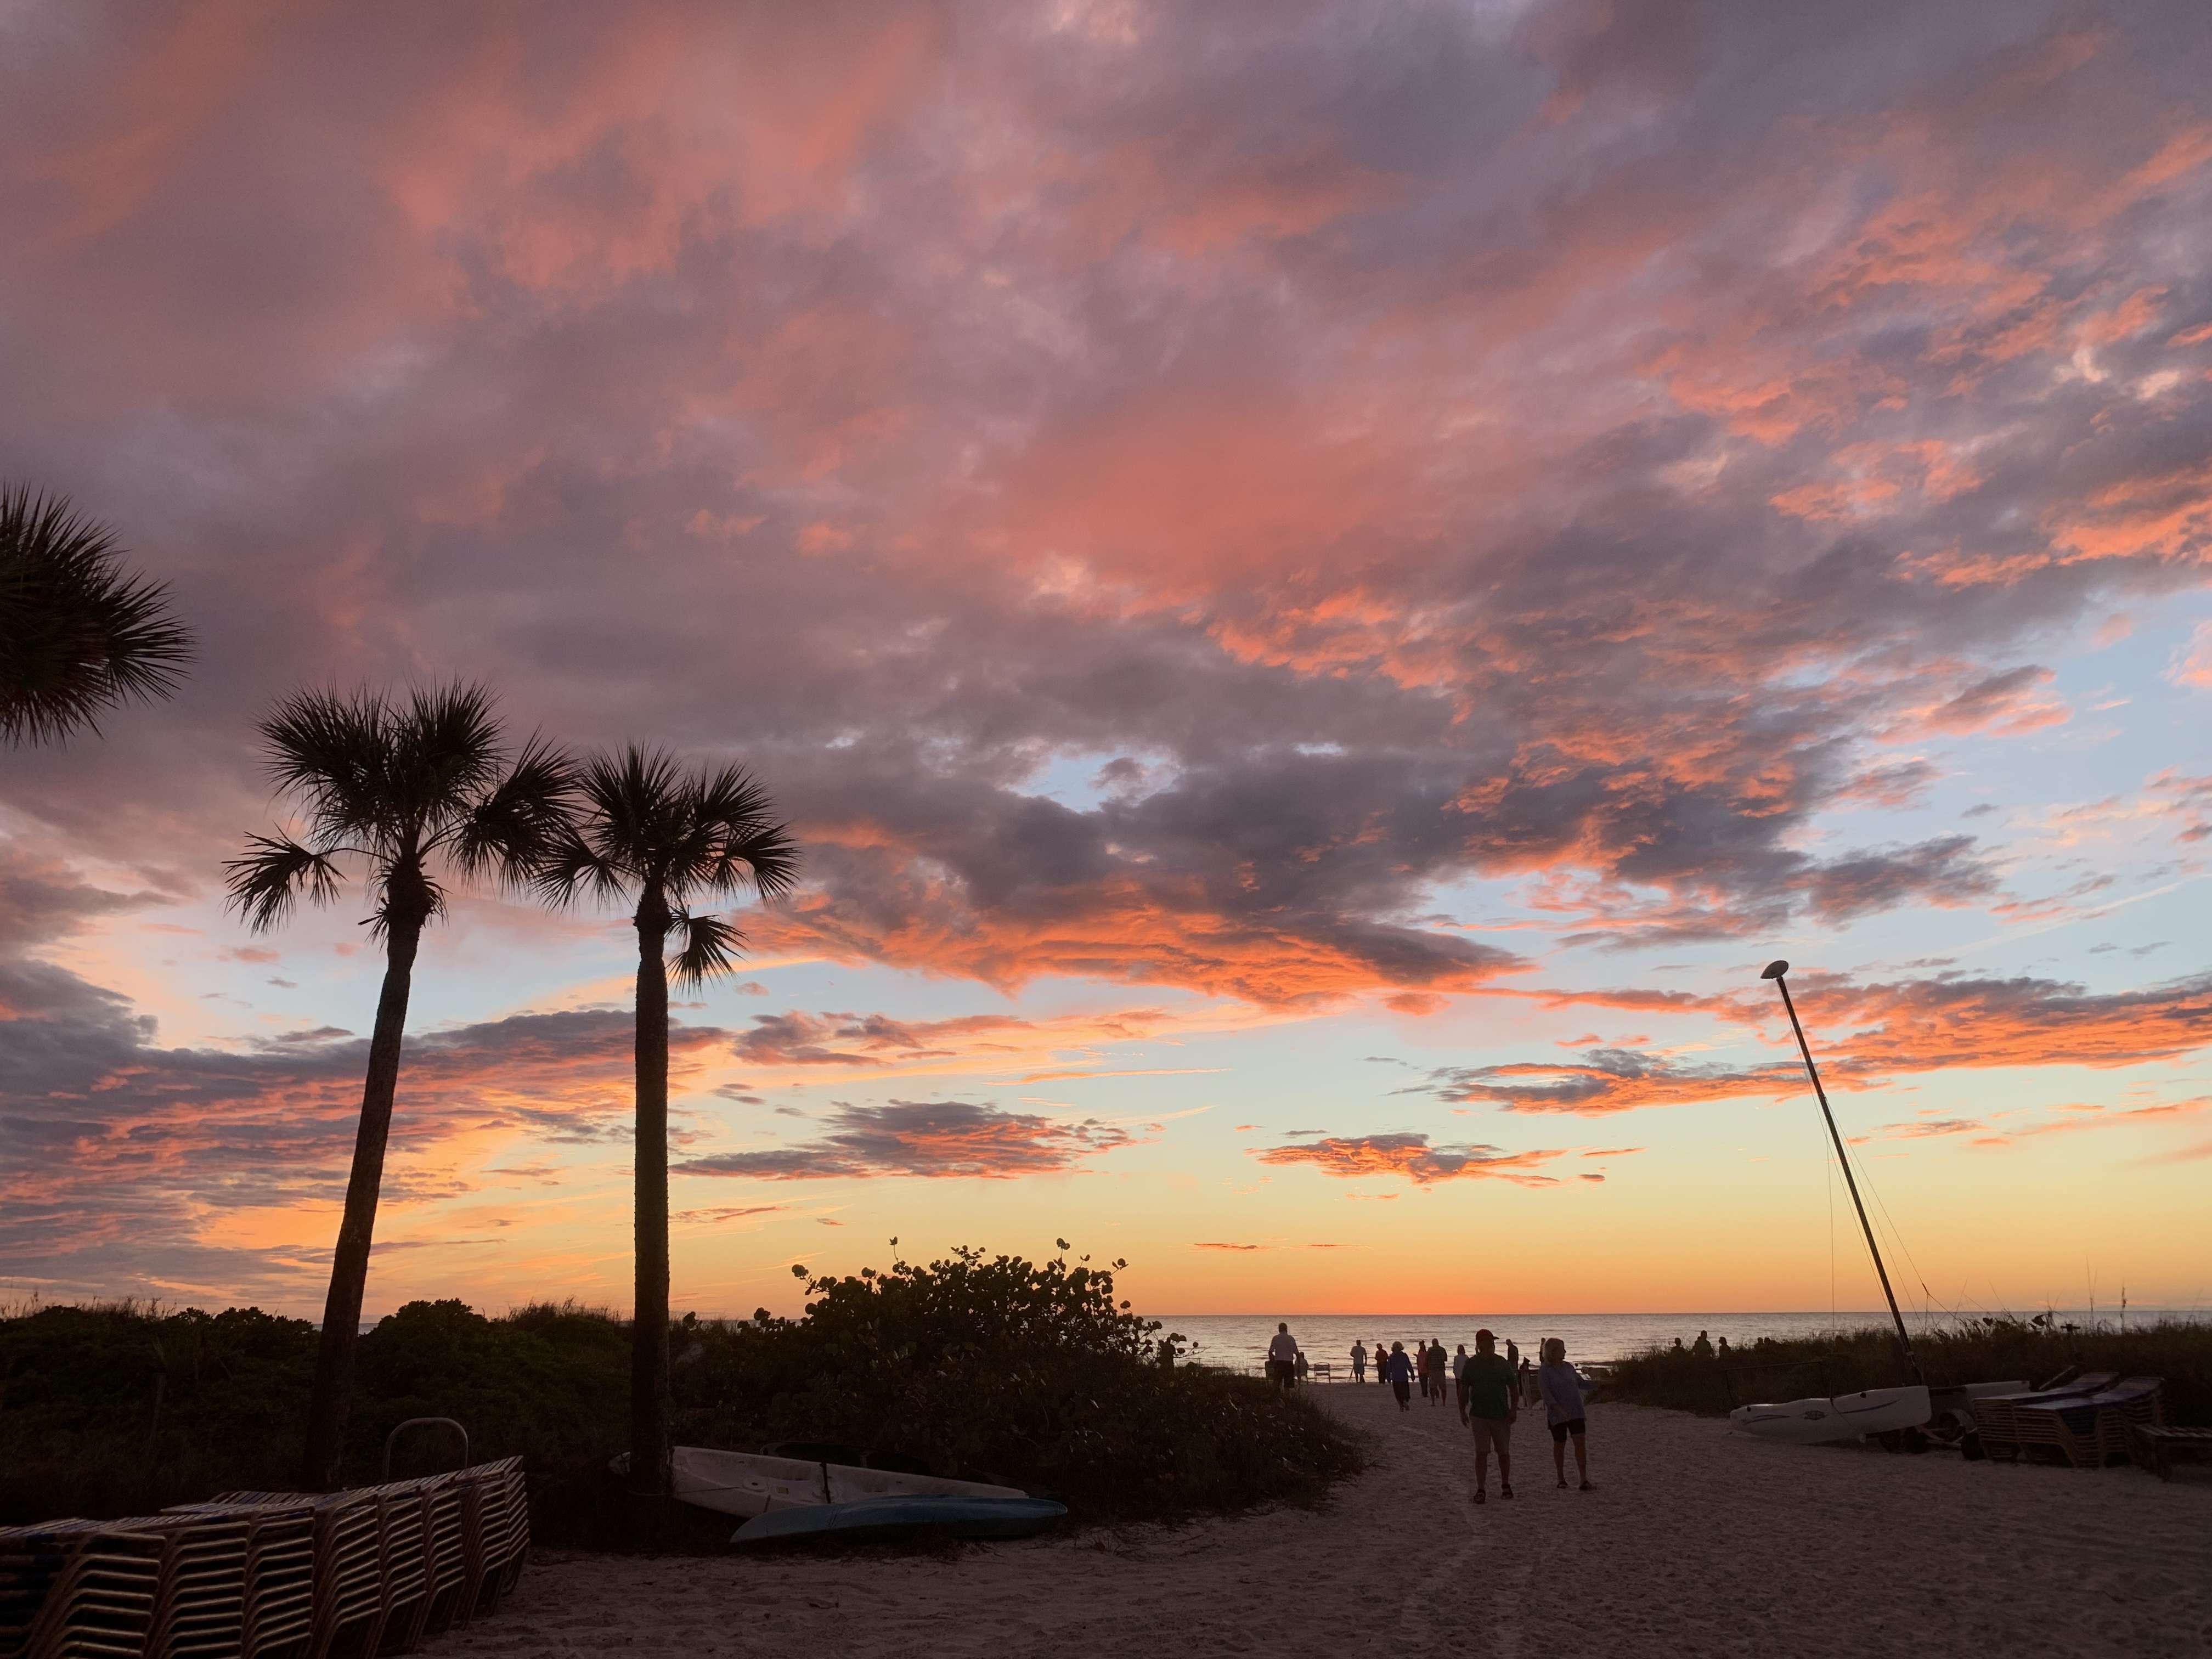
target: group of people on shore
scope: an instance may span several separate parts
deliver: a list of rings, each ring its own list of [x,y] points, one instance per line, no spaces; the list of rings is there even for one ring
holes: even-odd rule
[[[1523,1406],[1543,1407],[1553,1444],[1557,1486],[1566,1488],[1565,1454],[1572,1444],[1580,1491],[1596,1490],[1589,1479],[1583,1377],[1566,1358],[1563,1339],[1546,1339],[1541,1345],[1542,1363],[1532,1368],[1510,1338],[1501,1355],[1491,1329],[1477,1330],[1474,1354],[1461,1344],[1455,1355],[1447,1353],[1440,1341],[1416,1345],[1416,1356],[1407,1353],[1403,1341],[1392,1342],[1386,1352],[1379,1338],[1373,1353],[1377,1382],[1390,1387],[1401,1411],[1408,1411],[1415,1381],[1431,1406],[1441,1406],[1455,1392],[1459,1417],[1473,1431],[1476,1457],[1475,1504],[1487,1503],[1487,1463],[1493,1450],[1498,1463],[1501,1499],[1511,1499],[1510,1430]],[[1267,1370],[1279,1386],[1287,1387],[1302,1376],[1304,1357],[1285,1322],[1270,1345]],[[1370,1356],[1364,1344],[1356,1340],[1349,1354],[1354,1382],[1364,1382]]]

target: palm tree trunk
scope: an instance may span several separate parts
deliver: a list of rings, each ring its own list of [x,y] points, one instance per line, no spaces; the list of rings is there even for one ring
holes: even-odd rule
[[[630,1471],[632,1492],[658,1498],[668,1491],[669,1429],[669,1223],[667,1146],[668,1013],[665,957],[670,913],[659,883],[647,884],[635,916],[640,953],[635,998],[635,1260]]]
[[[355,1351],[394,1101],[411,980],[422,927],[395,921],[387,933],[387,961],[372,1040],[353,1160],[319,1338],[301,1480],[305,1490],[333,1490],[340,1482]]]

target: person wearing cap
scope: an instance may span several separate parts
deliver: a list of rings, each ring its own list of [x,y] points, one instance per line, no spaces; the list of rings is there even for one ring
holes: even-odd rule
[[[1518,1413],[1515,1370],[1495,1350],[1494,1333],[1485,1328],[1475,1334],[1476,1352],[1467,1364],[1464,1418],[1469,1422],[1474,1437],[1477,1480],[1473,1503],[1486,1504],[1488,1455],[1494,1446],[1498,1458],[1501,1499],[1510,1499],[1514,1495],[1510,1481],[1510,1429]]]

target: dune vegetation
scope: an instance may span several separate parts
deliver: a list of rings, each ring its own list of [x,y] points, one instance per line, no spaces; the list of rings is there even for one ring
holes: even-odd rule
[[[803,1315],[726,1323],[687,1316],[672,1327],[672,1413],[676,1443],[750,1449],[780,1442],[830,1442],[898,1455],[941,1474],[995,1478],[1062,1498],[1079,1522],[1153,1519],[1318,1499],[1366,1457],[1354,1435],[1300,1395],[1279,1394],[1256,1380],[1162,1362],[1162,1332],[1116,1304],[1112,1271],[1058,1258],[1042,1264],[963,1249],[940,1261],[808,1282]],[[290,1486],[315,1364],[315,1327],[252,1310],[171,1311],[128,1304],[25,1309],[0,1320],[0,1525],[76,1514],[111,1516],[204,1498],[223,1489]],[[681,1506],[647,1516],[608,1468],[629,1439],[630,1337],[627,1324],[605,1310],[544,1304],[493,1318],[451,1301],[408,1304],[361,1337],[343,1465],[349,1483],[378,1479],[386,1434],[410,1416],[451,1416],[466,1425],[477,1459],[520,1453],[528,1460],[535,1534],[541,1542],[587,1547],[715,1545],[734,1523]],[[394,1475],[446,1466],[454,1455],[449,1437],[417,1431],[398,1446]]]
[[[2177,1425],[2212,1425],[2212,1322],[2165,1319],[2121,1328],[2109,1322],[2069,1330],[2040,1326],[2024,1319],[1998,1316],[1971,1318],[1913,1335],[1914,1349],[1925,1378],[1932,1386],[2020,1378],[2038,1384],[2069,1369],[2164,1377],[2167,1415]],[[1743,1404],[1893,1387],[1907,1381],[1893,1330],[1886,1327],[1869,1327],[1806,1339],[1764,1339],[1739,1349],[1724,1360],[1655,1347],[1616,1364],[1607,1397],[1717,1416]]]

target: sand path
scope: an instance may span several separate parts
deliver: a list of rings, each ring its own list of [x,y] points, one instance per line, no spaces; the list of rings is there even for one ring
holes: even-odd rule
[[[1282,1511],[1173,1528],[1142,1528],[931,1555],[641,1559],[542,1553],[498,1616],[433,1643],[434,1655],[739,1655],[835,1651],[847,1659],[947,1655],[1103,1656],[1218,1652],[1331,1656],[1365,1650],[1530,1656],[1680,1653],[1810,1656],[1941,1653],[2195,1655],[2212,1654],[2212,1482],[2161,1484],[2131,1469],[2087,1472],[1755,1443],[1710,1420],[1624,1406],[1592,1409],[1595,1494],[1554,1489],[1546,1434],[1528,1413],[1516,1430],[1518,1498],[1471,1508],[1472,1450],[1453,1411],[1421,1405],[1401,1415],[1381,1389],[1318,1389],[1329,1407],[1377,1435],[1381,1461],[1322,1512]]]

